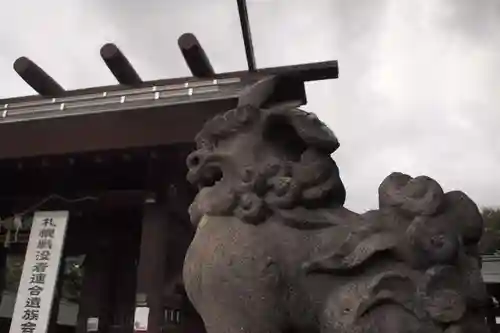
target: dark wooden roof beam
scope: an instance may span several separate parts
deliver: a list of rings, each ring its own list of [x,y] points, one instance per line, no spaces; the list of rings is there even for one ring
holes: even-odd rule
[[[178,45],[187,64],[193,76],[200,78],[210,78],[215,76],[214,70],[204,50],[199,42],[195,36],[191,33],[185,33],[179,37],[178,41]]]
[[[65,91],[56,81],[31,60],[26,57],[20,57],[15,61],[13,66],[15,70],[21,78],[39,94],[44,97],[59,97],[63,95]]]
[[[131,86],[138,85],[142,83],[141,79],[129,61],[116,45],[112,43],[107,43],[100,49],[100,53],[102,58],[114,76],[120,84],[125,85]]]
[[[258,69],[256,72],[267,75],[277,75],[288,78],[293,78],[305,82],[333,79],[337,79],[339,74],[338,63],[335,59],[334,61],[329,61],[295,65]]]

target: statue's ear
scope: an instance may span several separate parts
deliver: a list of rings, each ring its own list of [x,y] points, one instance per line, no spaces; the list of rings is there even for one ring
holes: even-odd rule
[[[266,110],[265,129],[265,133],[271,134],[270,137],[277,137],[284,136],[283,141],[288,142],[288,145],[295,144],[300,141],[304,147],[311,146],[332,154],[339,146],[339,142],[333,132],[323,123],[319,120],[315,114],[303,111],[297,108],[297,104],[293,102],[278,105]],[[291,136],[292,132],[295,135]]]

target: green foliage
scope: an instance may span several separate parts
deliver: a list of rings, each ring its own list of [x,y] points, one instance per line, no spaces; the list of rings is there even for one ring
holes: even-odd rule
[[[79,300],[83,277],[83,269],[82,267],[84,256],[79,257],[71,257],[65,258],[65,269],[63,277],[62,296],[64,300],[75,301]],[[7,261],[6,278],[6,291],[14,293],[17,293],[22,273],[24,261],[24,254],[20,255],[8,255]]]
[[[485,208],[482,210],[482,214],[484,222],[484,233],[479,245],[480,253],[483,254],[500,254],[500,208]]]
[[[62,294],[63,298],[72,301],[78,301],[80,296],[83,279],[83,262],[84,256],[79,257],[71,257],[66,259],[65,270],[63,280]]]
[[[24,255],[8,255],[7,260],[6,267],[7,265],[6,274],[6,288],[5,288],[8,292],[17,293],[17,291],[21,277],[24,261]]]

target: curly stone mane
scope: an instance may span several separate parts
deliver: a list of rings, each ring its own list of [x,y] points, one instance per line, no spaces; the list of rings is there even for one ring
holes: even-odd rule
[[[233,202],[224,204],[226,212],[216,211],[220,215],[233,215],[246,222],[255,224],[265,221],[271,214],[278,213],[291,217],[285,221],[297,220],[297,210],[331,208],[343,206],[346,194],[337,166],[330,156],[339,146],[335,136],[315,115],[287,105],[282,105],[269,109],[261,109],[249,106],[235,108],[208,121],[196,138],[197,150],[187,160],[191,171],[198,166],[193,163],[193,155],[198,162],[200,157],[209,155],[218,150],[220,142],[234,139],[235,134],[250,133],[252,138],[263,143],[268,147],[272,147],[272,154],[259,155],[255,162],[240,170],[239,180],[233,183],[225,199]],[[301,226],[305,223],[312,226],[315,221],[302,221]]]

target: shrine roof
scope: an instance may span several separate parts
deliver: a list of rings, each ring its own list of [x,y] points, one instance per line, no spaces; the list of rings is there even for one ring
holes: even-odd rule
[[[136,102],[132,105],[135,109],[155,106],[159,101],[177,103],[204,100],[205,96],[209,100],[214,98],[213,93],[218,93],[218,98],[233,97],[235,93],[265,77],[281,76],[303,82],[336,78],[338,74],[338,66],[336,61],[329,61],[317,63],[260,69],[253,72],[245,71],[216,74],[209,78],[188,77],[138,82],[132,86],[122,84],[87,88],[67,91],[63,90],[53,97],[38,95],[0,99],[0,124],[15,121],[41,119],[85,113],[95,111],[96,107],[100,107],[100,111],[107,110],[113,105],[120,109],[130,106],[129,102]]]
[[[143,81],[125,56],[116,45],[109,43],[104,45],[100,51],[103,60],[119,84],[73,90],[66,90],[36,64],[26,57],[20,57],[14,63],[14,69],[24,81],[36,91],[39,95],[0,99],[0,143],[0,159],[67,154],[71,153],[159,146],[191,142],[204,123],[216,114],[244,104],[259,107],[265,107],[273,104],[292,101],[297,105],[306,104],[305,82],[338,78],[338,61],[332,61],[268,68],[256,68],[252,50],[244,1],[240,5],[249,69],[244,71],[216,74],[205,52],[194,35],[189,33],[183,34],[177,42],[193,77]]]

